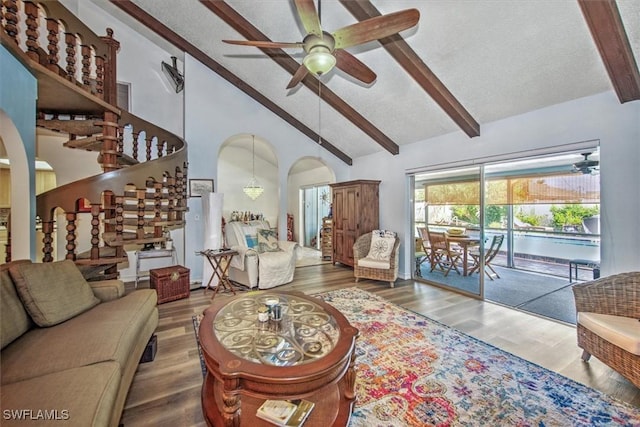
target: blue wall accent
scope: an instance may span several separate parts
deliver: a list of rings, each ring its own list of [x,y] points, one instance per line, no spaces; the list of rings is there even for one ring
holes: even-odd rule
[[[29,177],[28,189],[29,201],[29,229],[30,255],[31,259],[35,259],[35,208],[36,204],[35,193],[35,169],[36,147],[36,115],[37,81],[24,65],[13,56],[4,46],[0,46],[0,108],[12,121],[22,140],[28,165]],[[11,148],[5,147],[9,153]],[[4,131],[0,129],[0,135]],[[4,145],[8,145],[7,140]]]

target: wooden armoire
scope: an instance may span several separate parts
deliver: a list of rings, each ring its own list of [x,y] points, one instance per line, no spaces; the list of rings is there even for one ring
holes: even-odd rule
[[[379,187],[380,181],[372,180],[355,180],[346,182],[331,184],[333,205],[333,256],[332,260],[333,264],[337,262],[354,267],[353,246],[358,237],[379,227]]]

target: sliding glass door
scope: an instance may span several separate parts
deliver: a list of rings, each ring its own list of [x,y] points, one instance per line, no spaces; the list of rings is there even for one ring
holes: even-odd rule
[[[414,201],[416,246],[416,275],[427,281],[434,282],[453,288],[461,292],[479,296],[481,292],[481,281],[480,266],[482,233],[481,224],[481,194],[480,179],[481,169],[477,166],[415,175],[415,197]]]
[[[569,262],[576,259],[585,261],[594,271],[581,271],[581,280],[593,279],[598,273],[597,268],[600,257],[600,226],[599,222],[600,184],[597,168],[579,169],[575,165],[580,165],[585,153],[575,152],[534,157],[509,161],[489,162],[476,166],[426,172],[414,175],[415,278],[512,306],[523,307],[550,292],[562,289],[569,284]],[[434,248],[431,234],[445,233],[449,249]],[[598,163],[599,154],[596,148],[590,158]]]

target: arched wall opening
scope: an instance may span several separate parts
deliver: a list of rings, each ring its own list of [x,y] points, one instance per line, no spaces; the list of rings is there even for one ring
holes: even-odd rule
[[[328,184],[336,182],[335,172],[321,159],[314,157],[303,157],[296,161],[289,170],[287,188],[288,196],[287,211],[294,215],[293,240],[302,245],[311,246],[312,242],[312,229],[317,231],[321,225],[316,212],[327,211],[331,203],[331,197],[330,188],[326,188]],[[309,193],[314,197],[309,200]],[[312,195],[317,194],[317,198]],[[305,201],[305,193],[307,196]]]
[[[31,245],[34,241],[35,207],[31,203],[32,198],[24,196],[30,194],[30,165],[23,141],[17,128],[12,120],[4,110],[0,109],[0,139],[10,161],[10,215],[6,230],[11,236],[11,259],[31,259],[34,251]],[[4,254],[6,248],[2,247],[2,263],[5,259]]]
[[[273,146],[268,142],[257,135],[241,133],[230,137],[222,144],[218,154],[217,182],[214,182],[214,192],[223,193],[223,206],[222,215],[228,222],[233,216],[242,215],[262,215],[269,223],[272,228],[278,228],[279,206],[279,198],[278,161]],[[244,193],[243,189],[253,177],[264,189],[263,193],[254,200]]]

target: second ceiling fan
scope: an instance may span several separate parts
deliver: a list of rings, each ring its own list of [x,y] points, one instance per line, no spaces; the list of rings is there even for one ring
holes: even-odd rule
[[[278,42],[253,40],[223,40],[225,43],[250,46],[261,48],[302,48],[306,54],[302,63],[295,73],[286,88],[294,88],[309,72],[317,76],[325,74],[335,66],[344,72],[365,83],[370,84],[376,79],[376,75],[370,68],[344,49],[350,47],[387,37],[412,27],[418,23],[419,17],[419,11],[414,8],[375,17],[347,26],[330,33],[322,30],[319,15],[313,0],[294,0],[296,8],[302,24],[307,33],[301,42]]]

